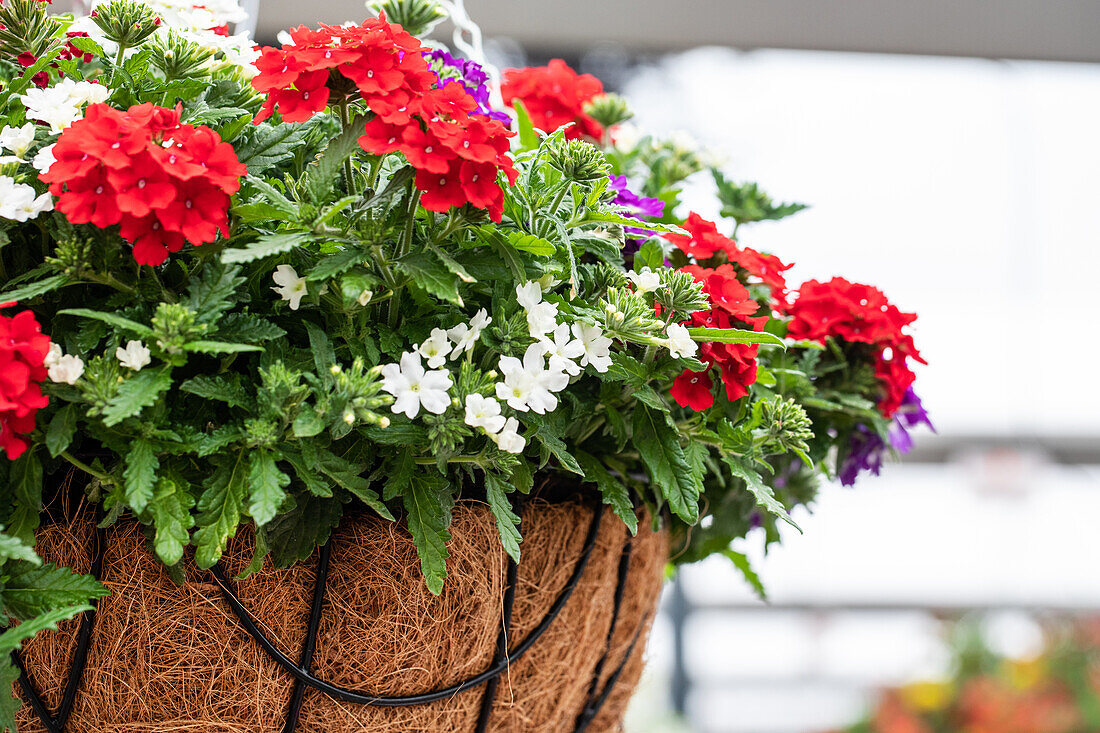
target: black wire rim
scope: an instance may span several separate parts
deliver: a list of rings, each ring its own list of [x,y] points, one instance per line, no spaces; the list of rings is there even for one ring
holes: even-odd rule
[[[485,733],[490,722],[500,677],[536,643],[562,611],[582,578],[596,543],[603,517],[603,507],[596,506],[580,555],[569,579],[544,618],[511,653],[508,648],[518,570],[516,563],[509,556],[506,571],[507,584],[502,604],[502,622],[493,662],[487,670],[461,683],[426,693],[402,696],[377,696],[343,688],[314,676],[311,669],[323,607],[331,558],[331,546],[328,542],[320,548],[315,584],[306,636],[298,663],[291,661],[258,627],[232,587],[220,563],[210,570],[227,604],[256,643],[295,680],[282,733],[295,733],[307,688],[315,689],[336,700],[380,707],[405,707],[441,700],[486,684],[474,733]],[[595,666],[585,706],[578,715],[573,732],[584,733],[604,706],[635,650],[649,619],[643,618],[620,662],[600,689],[600,680],[609,658],[629,575],[632,541],[628,536],[620,557],[612,616],[602,655]],[[12,657],[20,672],[19,683],[32,709],[49,733],[64,733],[79,689],[95,623],[96,599],[91,610],[83,614],[65,691],[57,714],[51,714],[18,651],[12,651]],[[97,525],[91,540],[92,574],[101,580],[106,539],[105,531]],[[522,516],[522,507],[517,504],[514,510]]]

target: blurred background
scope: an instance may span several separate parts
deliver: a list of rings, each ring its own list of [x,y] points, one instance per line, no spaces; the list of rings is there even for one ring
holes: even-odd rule
[[[741,242],[797,263],[789,281],[843,276],[880,286],[901,309],[920,313],[914,335],[929,364],[916,383],[939,433],[919,435],[916,451],[853,489],[829,486],[778,549],[763,557],[760,537],[751,536],[737,549],[749,554],[769,593],[769,603],[760,602],[723,558],[687,568],[668,589],[649,649],[650,664],[627,725],[631,733],[683,730],[704,733],[797,733],[842,728],[877,706],[881,689],[945,679],[960,668],[950,643],[965,629],[988,651],[1014,665],[1032,663],[1044,649],[1044,626],[1100,614],[1100,409],[1097,287],[1100,251],[1100,3],[1087,0],[722,0],[664,3],[647,0],[467,0],[466,9],[484,31],[488,58],[499,67],[539,64],[558,56],[631,99],[639,127],[658,133],[688,134],[721,159],[730,178],[757,181],[777,199],[807,202],[812,208],[786,221],[742,229]],[[270,43],[278,30],[302,23],[363,19],[363,0],[250,0],[259,10],[256,37]],[[713,219],[709,177],[702,174],[685,203]],[[1047,730],[1027,722],[986,732]]]

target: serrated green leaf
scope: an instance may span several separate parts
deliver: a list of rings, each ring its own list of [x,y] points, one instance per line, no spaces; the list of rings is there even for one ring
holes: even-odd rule
[[[304,494],[296,497],[297,505],[293,510],[277,516],[263,528],[271,551],[272,563],[279,568],[289,567],[309,557],[318,545],[325,544],[329,540],[332,531],[338,524],[342,515],[342,504],[338,501]]]
[[[678,431],[667,422],[663,415],[639,404],[635,409],[633,427],[633,442],[649,471],[653,490],[667,501],[672,512],[690,525],[698,521],[698,501],[702,488],[698,477],[691,471],[679,440]]]
[[[743,554],[728,548],[720,552],[721,554],[728,558],[740,572],[758,597],[763,601],[767,601],[767,596],[765,588],[760,578],[751,566],[747,557]]]
[[[773,334],[742,329],[700,328],[689,328],[688,332],[692,339],[698,342],[750,344],[762,344],[779,346],[785,348],[785,342]]]
[[[75,435],[77,424],[77,411],[75,405],[69,404],[60,409],[51,420],[46,432],[45,442],[50,455],[55,458],[69,447]]]
[[[306,405],[301,411],[294,421],[292,426],[295,437],[300,438],[314,437],[324,430],[325,424],[313,407]]]
[[[256,127],[248,139],[234,146],[239,160],[247,166],[250,174],[254,176],[259,176],[269,169],[293,158],[297,150],[309,134],[310,128],[309,124],[291,124],[285,123],[278,125],[264,125]]]
[[[304,324],[306,328],[315,367],[319,375],[326,376],[331,375],[331,370],[336,364],[335,350],[330,339],[324,330],[312,322],[305,321]]]
[[[737,458],[729,454],[723,454],[723,458],[732,474],[742,479],[756,500],[757,504],[789,524],[801,533],[801,529],[790,516],[785,506],[776,499],[773,490],[764,483],[758,473]]]
[[[578,452],[577,459],[584,471],[586,480],[595,483],[601,493],[603,503],[611,507],[613,511],[626,525],[632,535],[636,535],[638,526],[636,513],[626,486],[609,472],[596,457],[584,452]]]
[[[33,448],[27,450],[22,456],[11,464],[8,481],[15,500],[12,512],[8,520],[7,533],[31,545],[35,543],[34,532],[39,525],[40,513],[42,508],[43,470],[42,465]]]
[[[38,565],[19,563],[9,567],[9,577],[3,589],[3,603],[5,612],[18,619],[29,619],[57,608],[88,603],[90,599],[105,596],[107,592],[94,577],[75,573],[68,568],[58,567],[54,564]]]
[[[194,499],[185,486],[172,477],[161,476],[156,484],[152,501],[148,505],[148,512],[155,527],[154,548],[159,558],[167,565],[172,566],[182,559],[184,550],[190,539],[189,532],[195,523],[190,510],[194,504]]]
[[[232,307],[239,297],[239,290],[246,280],[240,273],[240,266],[227,266],[214,260],[203,267],[198,277],[193,279],[183,304],[196,313],[200,323],[214,323],[227,311]]]
[[[214,355],[253,352],[262,352],[264,348],[256,345],[200,340],[187,342],[182,345],[182,349],[187,352]]]
[[[584,476],[584,472],[574,456],[570,454],[565,443],[551,432],[549,426],[543,425],[536,430],[535,436],[539,441],[558,461],[563,469]]]
[[[161,394],[171,387],[171,366],[164,366],[157,369],[144,369],[123,382],[114,398],[109,401],[102,414],[104,423],[109,426],[115,425],[130,417],[136,416],[145,408],[157,402]]]
[[[16,537],[10,535],[0,531],[0,564],[9,559],[20,560],[35,565],[41,565],[42,561],[34,551],[33,546]]]
[[[673,224],[647,221],[643,222],[617,213],[605,211],[589,211],[582,223],[612,223],[624,226],[643,228],[650,231],[683,235],[690,235],[682,228]]]
[[[520,545],[522,538],[518,529],[521,519],[514,511],[507,495],[509,486],[491,470],[484,473],[488,503],[495,520],[502,544],[505,550],[515,562],[519,563],[521,554]]]
[[[9,731],[16,733],[16,715],[21,705],[21,701],[14,693],[14,687],[21,674],[8,654],[0,658],[0,733],[5,733]]]
[[[365,117],[349,123],[328,145],[317,161],[308,166],[304,175],[304,187],[311,200],[318,204],[326,203],[331,199],[327,196],[332,190],[344,161],[361,149],[357,139],[364,133]]]
[[[516,231],[507,232],[507,240],[512,247],[516,249],[540,256],[544,256],[548,257],[553,255],[557,249],[554,244],[547,240],[527,233]]]
[[[200,375],[187,380],[178,386],[181,391],[194,394],[205,399],[223,402],[231,406],[247,407],[250,401],[250,397],[242,385],[239,375],[234,374],[230,375],[218,375],[214,376]]]
[[[41,631],[46,630],[55,630],[58,623],[72,618],[83,612],[92,610],[92,605],[84,603],[55,609],[23,621],[19,625],[10,627],[0,635],[0,659],[8,659],[12,651],[18,649],[24,641],[31,638]]]
[[[441,593],[446,573],[446,559],[450,556],[446,544],[451,538],[448,528],[450,524],[453,499],[448,481],[437,474],[428,474],[422,471],[412,472],[407,484],[400,489],[406,513],[407,523],[419,556],[422,573],[430,592],[437,596]]]
[[[214,334],[221,341],[252,343],[259,343],[279,339],[286,335],[285,330],[268,320],[253,314],[236,312],[227,314],[222,318]]]
[[[304,232],[281,232],[264,236],[242,248],[227,249],[222,252],[222,262],[229,264],[234,263],[245,263],[288,252],[311,241],[311,235]]]
[[[197,524],[199,528],[193,535],[193,542],[196,546],[195,561],[202,570],[211,567],[221,556],[228,540],[237,530],[243,508],[246,493],[248,465],[245,455],[242,451],[234,456],[224,457],[206,483],[205,489],[199,499]]]
[[[350,269],[367,261],[369,256],[357,247],[351,246],[324,257],[304,276],[307,281],[314,281],[327,279],[343,273]]]
[[[113,313],[107,313],[81,308],[67,309],[59,311],[57,315],[74,315],[107,323],[122,331],[132,333],[144,338],[149,338],[153,336],[153,332],[151,328],[132,320]]]
[[[259,527],[265,525],[276,515],[286,498],[285,488],[290,484],[290,478],[278,468],[275,458],[269,450],[259,449],[252,454],[248,481],[249,493],[249,501],[248,512]]]
[[[462,306],[463,302],[458,290],[458,280],[435,254],[423,248],[406,255],[395,263],[397,269],[410,278],[413,283],[436,297]]]
[[[517,127],[519,134],[519,139],[521,147],[526,150],[533,150],[539,146],[539,138],[535,131],[529,114],[521,99],[517,98],[512,100],[506,100],[507,103],[512,105],[517,117]]]
[[[0,292],[0,303],[9,302],[20,302],[30,300],[41,295],[51,292],[67,285],[70,281],[66,275],[57,275],[11,290]]]
[[[143,512],[152,496],[156,479],[156,473],[160,465],[153,446],[146,440],[139,438],[132,443],[125,461],[124,479],[126,502],[137,512]]]

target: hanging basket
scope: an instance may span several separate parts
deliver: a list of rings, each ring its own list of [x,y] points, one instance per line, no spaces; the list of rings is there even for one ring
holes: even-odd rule
[[[44,526],[37,543],[43,558],[85,573],[97,571],[111,594],[99,602],[98,611],[26,642],[19,660],[25,673],[16,686],[24,702],[19,714],[20,731],[112,732],[215,731],[265,731],[406,733],[436,731],[616,731],[641,670],[645,641],[657,602],[667,551],[667,537],[644,522],[633,539],[615,516],[577,500],[555,503],[533,498],[522,507],[522,562],[516,567],[502,550],[492,515],[482,503],[461,502],[455,506],[446,585],[438,598],[427,592],[414,546],[404,525],[367,517],[345,518],[330,542],[310,559],[286,571],[266,567],[241,582],[233,579],[252,558],[251,542],[241,533],[218,566],[206,572],[187,562],[187,583],[178,587],[148,549],[139,524],[126,522],[100,532],[87,515],[75,522]]]

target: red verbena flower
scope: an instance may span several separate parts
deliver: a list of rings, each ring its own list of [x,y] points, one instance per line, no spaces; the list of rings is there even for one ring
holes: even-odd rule
[[[697,412],[701,412],[712,406],[714,402],[713,386],[712,381],[707,371],[699,372],[686,370],[674,380],[670,392],[672,396],[681,407],[689,408]]]
[[[74,224],[90,223],[103,229],[118,224],[122,237],[132,243],[134,256],[139,264],[160,265],[187,241],[196,246],[216,240],[218,233],[227,234],[229,197],[238,190],[240,177],[246,173],[233,148],[208,127],[182,124],[179,111],[143,103],[123,111],[101,104],[89,105],[84,117],[62,132],[54,149],[55,163],[41,177],[58,199],[57,208]]]
[[[31,311],[23,311],[11,317],[0,315],[0,447],[10,460],[15,460],[27,449],[28,443],[22,436],[34,431],[36,412],[48,404],[48,398],[42,394],[40,384],[48,377],[44,362],[50,347],[50,338],[41,333],[41,328]],[[0,309],[15,304],[0,304]]]
[[[373,114],[358,142],[365,151],[378,156],[400,151],[416,170],[415,185],[422,193],[420,202],[426,209],[443,212],[454,206],[470,205],[488,210],[491,218],[499,222],[503,213],[503,192],[497,182],[500,171],[513,184],[517,173],[508,154],[510,133],[499,121],[469,114],[479,109],[476,100],[459,84],[443,85],[422,54],[427,49],[400,27],[379,17],[353,27],[322,26],[317,32],[303,27],[291,31],[292,43],[279,49],[265,48],[257,63],[260,73],[253,81],[255,90],[269,94],[256,123],[268,118],[277,108],[286,122],[303,121],[331,105],[361,99]]]
[[[597,121],[584,112],[585,103],[603,93],[603,86],[599,79],[589,74],[577,74],[562,59],[553,59],[544,67],[531,67],[520,69],[506,69],[503,73],[501,92],[504,102],[511,106],[514,100],[519,99],[530,116],[533,126],[548,133],[570,123],[575,123],[565,130],[566,138],[575,139],[585,137],[599,139],[603,133],[603,128]]]
[[[792,319],[787,332],[793,338],[824,342],[831,337],[850,342],[867,344],[873,347],[876,357],[875,370],[884,392],[878,407],[885,417],[890,418],[900,405],[907,389],[916,378],[907,364],[908,357],[925,364],[910,336],[903,330],[917,319],[915,314],[902,312],[888,301],[885,295],[876,288],[838,278],[823,283],[813,279],[804,283],[789,310]]]

